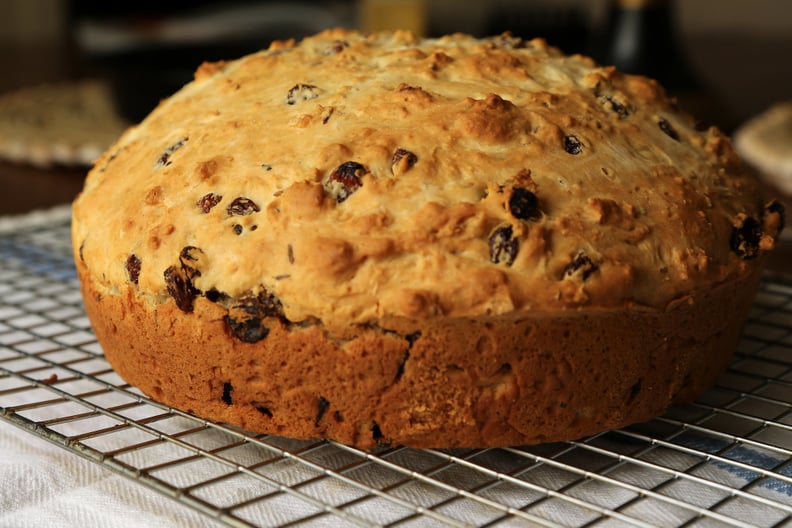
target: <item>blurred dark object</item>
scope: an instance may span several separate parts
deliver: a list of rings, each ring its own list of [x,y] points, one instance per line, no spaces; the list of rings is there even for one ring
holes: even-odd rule
[[[676,98],[680,106],[701,120],[728,129],[735,125],[715,94],[700,80],[691,67],[685,54],[679,44],[674,0],[611,0],[605,26],[594,33],[586,52],[602,65],[613,65],[622,72],[644,75],[658,80],[671,96]]]
[[[700,84],[693,74],[678,45],[674,7],[672,0],[616,0],[610,2],[607,21],[603,31],[598,36],[598,41],[593,49],[594,57],[602,63],[614,65],[623,72],[645,75],[660,80],[669,90],[688,91],[700,89]]]
[[[73,25],[76,29],[75,38],[79,47],[89,61],[110,80],[120,113],[132,122],[140,121],[164,98],[172,94],[192,79],[193,72],[204,61],[230,60],[266,48],[273,40],[303,37],[342,23],[331,10],[322,4],[294,2],[289,3],[257,2],[157,2],[116,3],[74,2]]]
[[[548,5],[542,6],[530,5],[524,2],[517,4],[511,4],[507,7],[503,6],[494,7],[488,19],[486,35],[497,35],[509,30],[513,35],[528,39],[540,37],[545,39],[548,43],[560,49],[565,53],[569,54],[582,52],[589,38],[589,24],[585,12],[576,7],[561,7]]]

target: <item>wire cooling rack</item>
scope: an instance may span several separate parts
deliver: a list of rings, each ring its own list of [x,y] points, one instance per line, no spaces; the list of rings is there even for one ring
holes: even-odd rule
[[[199,419],[153,402],[118,377],[105,360],[84,315],[68,243],[68,215],[57,220],[0,234],[0,417],[24,430],[193,508],[220,523],[232,526],[443,526],[792,526],[792,286],[768,279],[762,286],[734,361],[717,386],[694,404],[676,407],[657,420],[571,442],[505,449],[419,450],[396,447],[369,453],[327,441],[298,441],[249,433]]]

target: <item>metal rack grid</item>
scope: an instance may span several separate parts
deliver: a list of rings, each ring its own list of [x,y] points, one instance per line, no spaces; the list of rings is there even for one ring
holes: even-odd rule
[[[0,418],[230,526],[291,525],[516,526],[780,526],[792,523],[792,286],[769,280],[763,284],[734,362],[715,388],[694,404],[676,407],[657,420],[571,442],[505,449],[419,450],[396,447],[369,453],[332,442],[300,441],[248,433],[205,421],[154,402],[124,382],[111,370],[92,334],[83,311],[68,244],[68,218],[0,235]]]

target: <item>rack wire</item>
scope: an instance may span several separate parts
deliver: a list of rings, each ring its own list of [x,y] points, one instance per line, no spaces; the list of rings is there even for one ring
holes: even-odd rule
[[[227,526],[440,526],[792,526],[792,285],[769,279],[763,282],[733,364],[715,387],[694,404],[675,407],[656,420],[570,442],[504,449],[420,450],[396,447],[367,452],[329,441],[304,441],[254,434],[203,420],[154,402],[119,378],[107,363],[84,315],[68,242],[68,216],[60,220],[0,234],[0,418],[200,512]]]

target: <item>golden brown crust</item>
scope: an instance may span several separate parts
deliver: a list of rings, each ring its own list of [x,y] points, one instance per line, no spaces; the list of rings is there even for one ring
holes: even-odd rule
[[[295,329],[274,318],[265,320],[271,333],[259,343],[244,343],[230,336],[224,321],[227,310],[204,299],[197,300],[192,316],[186,318],[171,299],[153,310],[131,287],[122,288],[119,295],[107,295],[90,280],[83,265],[80,270],[87,312],[109,360],[125,379],[160,401],[216,421],[231,423],[250,430],[302,438],[324,437],[365,448],[388,444],[422,447],[471,447],[517,445],[570,439],[646,420],[662,413],[670,404],[691,401],[714,383],[729,361],[755,290],[758,274],[708,291],[696,292],[670,305],[667,310],[644,309],[576,311],[549,318],[546,314],[527,314],[505,318],[412,320],[403,318],[382,321],[379,327],[357,327],[344,339],[334,339],[318,324]]]
[[[325,436],[370,448],[377,440],[415,445],[499,445],[568,438],[654,416],[678,398],[693,396],[709,384],[730,355],[765,253],[775,245],[782,212],[762,202],[756,182],[735,156],[728,139],[715,129],[698,130],[653,81],[602,68],[581,56],[566,57],[541,41],[524,42],[505,35],[481,41],[461,34],[423,41],[408,33],[361,34],[334,29],[299,43],[283,42],[241,60],[201,66],[194,82],[164,102],[141,124],[127,132],[96,164],[74,206],[73,242],[91,320],[110,360],[124,377],[166,403],[248,428],[300,437]]]

